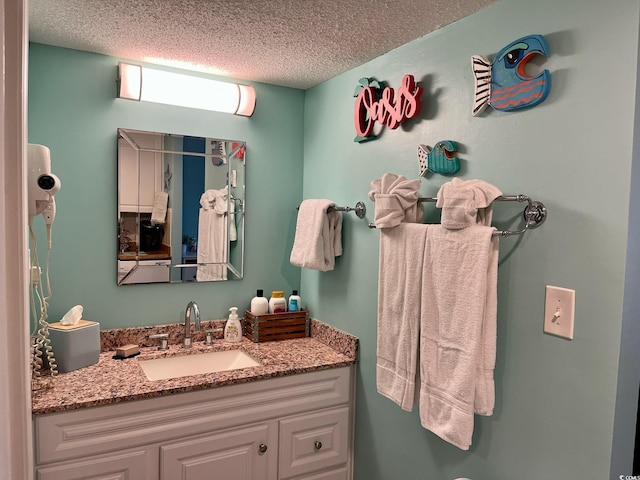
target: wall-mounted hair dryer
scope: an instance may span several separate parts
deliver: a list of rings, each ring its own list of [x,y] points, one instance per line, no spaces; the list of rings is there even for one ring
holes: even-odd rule
[[[60,180],[55,174],[51,173],[50,149],[44,145],[28,144],[28,211],[30,218],[42,213],[46,224],[52,224],[55,216],[55,202],[53,197],[59,190],[61,186]]]

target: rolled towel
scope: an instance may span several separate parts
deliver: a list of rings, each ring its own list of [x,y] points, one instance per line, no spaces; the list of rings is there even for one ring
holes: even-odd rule
[[[437,194],[436,207],[442,208],[441,223],[444,228],[455,230],[473,226],[491,226],[492,210],[491,205],[494,200],[503,194],[496,186],[478,179],[463,181],[457,177],[442,185]]]
[[[410,180],[403,176],[386,172],[382,177],[371,182],[372,189],[369,193],[369,197],[375,204],[374,222],[377,228],[393,228],[403,222],[416,223],[422,223],[423,208],[419,200],[420,179]]]
[[[335,257],[342,255],[341,233],[342,227],[342,213],[329,207],[335,207],[335,203],[326,199],[310,199],[302,202],[299,208],[297,219],[294,242],[290,257],[291,264],[299,267],[325,271],[333,270],[335,266]]]

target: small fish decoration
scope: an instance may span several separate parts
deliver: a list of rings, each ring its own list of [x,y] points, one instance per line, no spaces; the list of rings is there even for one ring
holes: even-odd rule
[[[474,101],[472,115],[477,117],[490,104],[495,110],[509,111],[521,108],[534,106],[544,101],[548,96],[551,84],[550,74],[547,69],[535,77],[531,77],[525,73],[525,67],[528,61],[537,55],[549,56],[549,49],[543,36],[536,34],[520,38],[505,47],[496,55],[491,63],[484,57],[477,55],[472,56],[472,66],[475,79]]]
[[[433,172],[447,175],[457,173],[460,169],[460,160],[456,155],[458,147],[456,142],[449,140],[445,140],[437,143],[433,149],[427,146],[419,144],[417,148],[417,152],[420,170],[419,174],[421,177],[426,175],[427,172]]]

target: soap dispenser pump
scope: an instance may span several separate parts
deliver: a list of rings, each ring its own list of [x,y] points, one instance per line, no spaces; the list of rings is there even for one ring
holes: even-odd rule
[[[237,313],[237,307],[233,307],[229,308],[230,314],[228,319],[225,325],[224,332],[224,340],[228,342],[235,343],[240,342],[242,338],[242,326],[239,320]]]

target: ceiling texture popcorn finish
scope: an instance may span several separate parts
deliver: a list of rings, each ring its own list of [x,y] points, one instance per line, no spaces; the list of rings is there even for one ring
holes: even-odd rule
[[[29,0],[29,37],[33,42],[98,53],[120,58],[301,89],[309,88],[492,4],[496,0],[268,0],[184,0]]]

